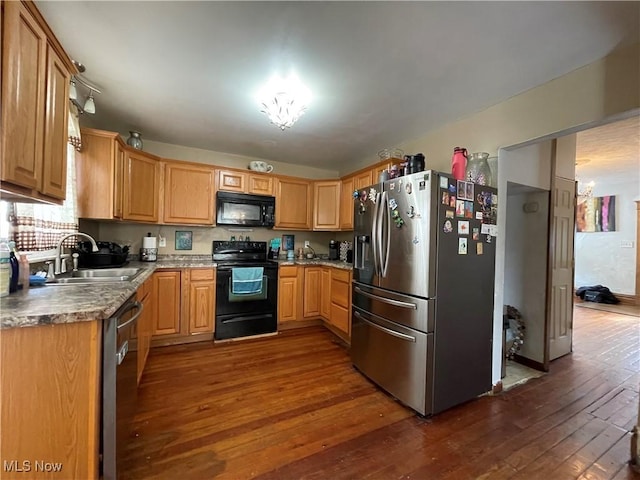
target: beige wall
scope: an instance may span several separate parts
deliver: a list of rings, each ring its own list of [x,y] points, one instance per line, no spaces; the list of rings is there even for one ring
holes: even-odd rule
[[[242,169],[246,169],[252,160],[260,160],[265,161],[274,167],[273,172],[278,174],[315,179],[338,178],[338,171],[320,169],[316,168],[280,162],[268,161],[262,159],[195,148],[158,142],[154,141],[144,140],[144,150],[148,152],[164,158],[238,168]],[[121,134],[126,140],[127,134]]]
[[[429,132],[419,138],[405,141],[396,146],[409,153],[423,151],[427,160],[427,168],[450,172],[450,162],[454,146],[463,146],[471,151],[484,151],[495,157],[500,148],[512,146],[572,129],[591,126],[603,120],[640,107],[640,44],[636,44],[593,63],[482,111]],[[371,158],[361,159],[353,169],[357,169],[371,163]]]
[[[113,241],[123,245],[129,245],[131,253],[138,254],[143,237],[149,232],[154,236],[163,235],[167,240],[167,246],[159,249],[159,254],[207,255],[211,254],[211,241],[216,240],[229,240],[233,234],[238,240],[241,234],[244,238],[248,234],[253,241],[268,241],[273,238],[280,237],[284,234],[294,234],[296,249],[304,246],[304,240],[309,240],[311,248],[315,250],[317,254],[328,254],[330,240],[352,241],[352,232],[310,232],[274,230],[263,228],[256,228],[249,232],[235,231],[220,227],[197,227],[108,222],[100,222],[80,220],[80,231],[88,233],[98,240],[105,241]],[[193,232],[193,249],[188,251],[180,250],[175,250],[175,234],[176,230]]]

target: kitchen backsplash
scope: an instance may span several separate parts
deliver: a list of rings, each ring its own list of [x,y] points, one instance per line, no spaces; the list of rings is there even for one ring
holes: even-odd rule
[[[230,240],[233,235],[238,241],[242,235],[243,240],[248,235],[252,241],[268,241],[274,238],[290,234],[295,236],[295,248],[304,247],[304,241],[308,240],[312,249],[318,254],[328,254],[330,240],[345,241],[352,241],[352,232],[319,232],[274,230],[263,228],[255,228],[250,231],[235,231],[222,227],[199,227],[122,223],[99,222],[80,219],[80,230],[93,236],[96,240],[111,241],[124,245],[129,245],[131,253],[138,254],[143,238],[148,232],[157,237],[162,236],[166,238],[166,247],[158,247],[158,254],[205,255],[211,254],[211,241],[216,240]],[[185,231],[192,232],[192,250],[176,250],[176,231],[181,232]]]

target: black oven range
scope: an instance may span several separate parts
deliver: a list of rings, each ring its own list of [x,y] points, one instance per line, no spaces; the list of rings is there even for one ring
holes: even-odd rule
[[[278,268],[277,263],[267,260],[267,242],[241,241],[213,241],[212,250],[212,260],[217,263],[217,277],[215,315],[215,327],[214,340],[222,340],[277,332],[277,300]]]

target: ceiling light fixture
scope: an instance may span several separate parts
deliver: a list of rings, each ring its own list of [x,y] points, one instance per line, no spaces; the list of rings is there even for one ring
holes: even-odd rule
[[[69,91],[69,99],[77,108],[79,113],[84,113],[95,114],[96,109],[95,108],[94,93],[101,94],[100,90],[83,79],[78,76],[73,76],[71,80]],[[80,102],[78,92],[78,83],[90,91],[89,93],[83,104]]]
[[[310,91],[302,84],[296,75],[292,73],[287,78],[283,78],[275,74],[258,94],[258,100],[262,107],[261,111],[267,115],[270,121],[282,130],[290,127],[303,115],[306,110],[311,97]]]

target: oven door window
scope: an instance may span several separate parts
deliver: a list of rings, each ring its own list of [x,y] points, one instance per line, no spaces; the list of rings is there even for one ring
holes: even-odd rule
[[[257,204],[223,202],[221,210],[221,215],[223,222],[246,223],[260,223],[262,219],[261,206]]]
[[[216,294],[216,316],[237,315],[258,314],[266,312],[275,312],[277,301],[277,268],[265,268],[263,277],[262,288],[260,292],[255,294],[232,294],[232,281],[231,268],[218,268]]]

